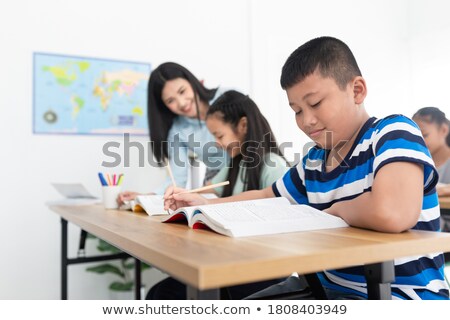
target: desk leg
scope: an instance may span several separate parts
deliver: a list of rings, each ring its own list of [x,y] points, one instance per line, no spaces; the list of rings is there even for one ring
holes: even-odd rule
[[[67,254],[68,250],[67,245],[68,245],[67,234],[67,224],[68,226],[67,220],[61,218],[61,299],[63,300],[67,300],[67,284],[68,278],[67,280],[68,270],[68,258]]]
[[[139,259],[135,258],[134,257],[135,263],[135,300],[141,300],[141,262]]]
[[[386,262],[378,263],[366,265],[364,267],[366,282],[367,280],[368,298],[370,300],[388,300],[392,299],[391,292],[391,284],[395,279],[394,261],[388,261]]]
[[[187,285],[187,299],[190,300],[219,300],[220,298],[220,289],[199,290],[189,285]]]

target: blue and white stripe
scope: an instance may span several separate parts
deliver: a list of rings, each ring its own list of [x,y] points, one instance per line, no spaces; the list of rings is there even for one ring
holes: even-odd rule
[[[280,179],[273,184],[272,189],[277,196],[284,196],[292,203],[307,204],[321,210],[330,207],[333,203],[351,199],[371,190],[374,180],[379,169],[389,163],[401,161],[412,162],[422,165],[424,169],[424,194],[421,215],[413,229],[439,231],[439,219],[440,213],[435,187],[438,178],[435,167],[418,127],[412,120],[400,115],[394,115],[381,119],[370,118],[361,130],[350,152],[344,159],[345,166],[340,166],[327,173],[325,169],[326,151],[315,146],[308,153],[296,167],[292,168]],[[443,275],[444,259],[441,253],[395,259],[396,280],[392,285],[392,294],[394,299],[449,299],[449,289]],[[318,275],[325,287],[347,294],[353,294],[367,297],[366,283],[362,265],[338,270],[327,270]]]

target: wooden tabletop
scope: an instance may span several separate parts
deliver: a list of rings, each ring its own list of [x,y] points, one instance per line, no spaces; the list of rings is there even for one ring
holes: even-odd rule
[[[161,217],[150,217],[144,214],[137,214],[125,211],[106,210],[100,205],[71,207],[53,206],[51,209],[70,222],[116,246],[124,251],[186,283],[202,290],[287,276],[295,271],[301,274],[315,272],[322,270],[392,260],[399,257],[444,251],[450,251],[450,234],[432,232],[410,231],[399,234],[388,234],[354,228],[345,228],[240,238],[231,238],[206,230],[193,230],[182,224],[165,224],[160,222]]]
[[[439,202],[441,210],[442,209],[450,209],[450,196],[448,197],[439,197]]]

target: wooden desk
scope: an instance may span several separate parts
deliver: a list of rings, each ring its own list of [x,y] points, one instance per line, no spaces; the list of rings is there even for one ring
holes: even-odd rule
[[[441,230],[445,232],[449,232],[450,220],[450,197],[439,197],[439,201],[441,218]],[[444,256],[445,258],[446,263],[450,263],[450,252],[445,252]]]
[[[76,207],[50,207],[64,219],[116,246],[131,255],[171,275],[188,286],[188,298],[219,298],[219,288],[234,285],[288,276],[294,271],[304,274],[330,269],[359,265],[368,265],[381,262],[391,261],[395,258],[441,251],[450,251],[450,234],[430,232],[411,231],[400,234],[388,234],[354,228],[344,228],[274,235],[240,238],[231,238],[205,230],[192,230],[185,225],[160,223],[161,218],[115,210],[105,210],[101,205]]]
[[[446,209],[446,210],[450,209],[450,196],[448,197],[439,197],[439,202],[441,210],[442,209]]]

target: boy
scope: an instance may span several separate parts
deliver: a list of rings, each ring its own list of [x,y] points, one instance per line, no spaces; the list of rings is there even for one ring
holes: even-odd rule
[[[292,203],[307,204],[342,218],[350,225],[379,231],[396,233],[411,229],[439,231],[439,209],[435,186],[437,182],[437,173],[419,130],[415,123],[403,116],[395,115],[382,119],[370,118],[363,105],[367,92],[366,85],[352,52],[342,41],[329,37],[320,37],[305,43],[291,54],[282,69],[281,86],[286,91],[290,106],[294,112],[297,124],[316,144],[297,166],[288,171],[285,176],[266,189],[246,192],[231,197],[207,201],[195,194],[172,194],[174,190],[166,190],[166,206],[174,209],[181,206],[230,201],[237,201],[280,196],[287,197]],[[449,299],[449,289],[443,275],[444,260],[442,253],[395,259],[396,280],[392,285],[392,297],[402,299]],[[367,299],[367,292],[363,268],[358,267],[320,272],[319,277],[329,297],[359,296]]]

